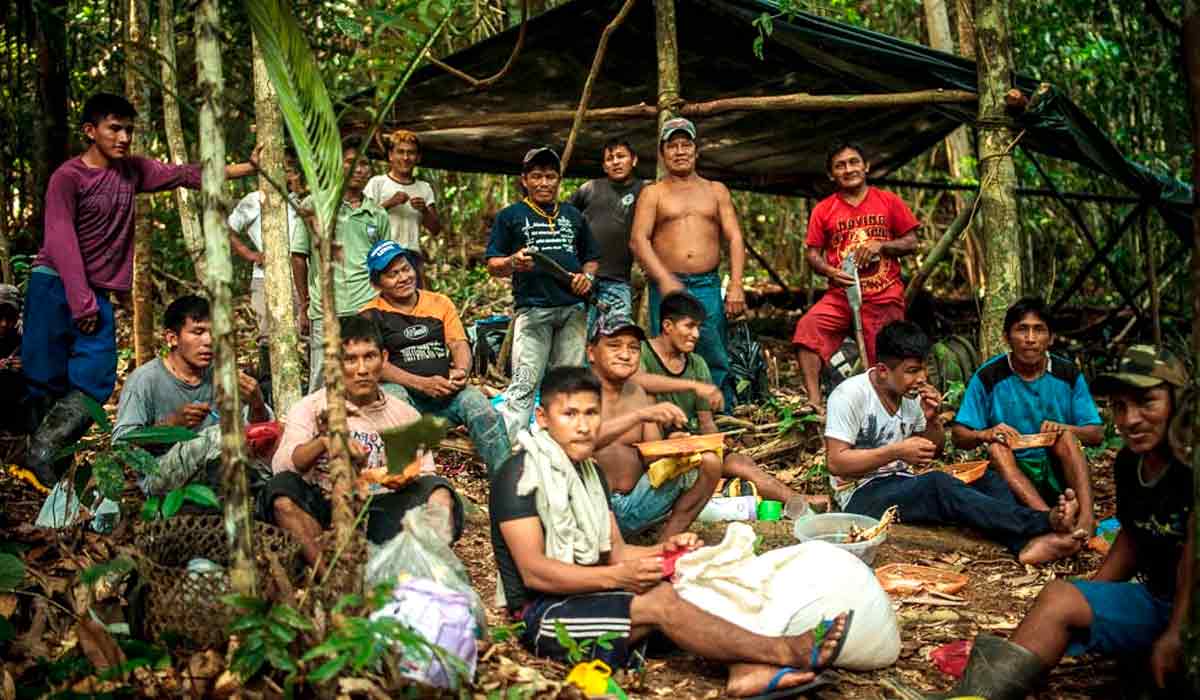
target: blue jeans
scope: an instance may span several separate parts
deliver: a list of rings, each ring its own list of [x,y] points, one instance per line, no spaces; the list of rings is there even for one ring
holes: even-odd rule
[[[724,396],[726,413],[732,409],[736,400],[732,382],[729,378],[730,361],[726,344],[728,332],[723,300],[721,294],[721,278],[716,270],[707,273],[688,275],[676,275],[687,291],[697,299],[705,309],[707,316],[701,327],[700,334],[695,351],[703,357],[708,365],[714,385],[720,387]],[[650,320],[649,337],[659,336],[661,330],[660,309],[661,295],[656,284],[650,283]]]
[[[1001,476],[990,468],[979,480],[969,485],[944,472],[932,472],[916,476],[888,476],[874,480],[855,490],[844,511],[879,518],[888,507],[898,505],[900,521],[909,524],[924,523],[968,526],[987,533],[1015,553],[1019,552],[1030,539],[1051,531],[1048,511],[1037,511],[1020,505]]]
[[[506,425],[510,444],[515,443],[517,433],[528,427],[533,410],[535,394],[547,368],[562,366],[580,366],[584,365],[586,346],[586,316],[582,303],[569,306],[541,308],[522,308],[517,310],[513,323],[512,362],[512,379],[504,394],[504,400],[497,408]]]
[[[620,314],[631,318],[634,317],[632,299],[632,289],[629,283],[622,281],[607,279],[596,279],[594,299],[598,304],[602,303],[606,305],[605,315]],[[587,329],[589,338],[594,330],[600,314],[598,306],[594,304],[588,307]]]
[[[1169,624],[1174,601],[1156,597],[1141,583],[1125,582],[1071,581],[1085,598],[1093,614],[1092,625],[1085,631],[1075,632],[1066,652],[1067,656],[1077,656],[1090,652],[1110,656],[1147,653]]]
[[[630,492],[625,494],[615,493],[611,495],[611,507],[623,536],[635,535],[664,520],[668,517],[677,499],[694,486],[699,476],[699,470],[693,469],[663,483],[657,488],[651,486],[648,476],[644,473]]]
[[[96,330],[90,335],[80,332],[71,314],[62,280],[57,274],[36,269],[30,274],[24,311],[21,361],[31,394],[56,399],[74,390],[80,391],[102,404],[109,400],[115,385],[117,360],[114,317],[111,303],[102,292],[96,292],[99,322]]]
[[[452,397],[445,399],[435,398],[409,391],[399,384],[383,383],[380,387],[388,393],[409,403],[421,414],[430,414],[444,418],[457,426],[465,426],[477,452],[488,467],[489,476],[494,475],[511,454],[510,442],[502,420],[487,398],[475,387],[467,386]]]

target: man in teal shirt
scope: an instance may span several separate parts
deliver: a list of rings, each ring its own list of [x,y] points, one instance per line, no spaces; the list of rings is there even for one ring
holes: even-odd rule
[[[387,212],[364,197],[363,191],[371,174],[369,163],[364,159],[355,163],[358,150],[349,147],[344,150],[343,161],[348,177],[337,217],[334,246],[333,279],[336,312],[339,317],[356,315],[358,310],[375,298],[377,292],[371,284],[366,261],[370,251],[376,243],[389,237],[390,225]],[[310,323],[310,371],[309,394],[323,386],[322,372],[324,359],[323,322],[324,309],[319,277],[319,247],[315,245],[310,233],[313,227],[312,196],[301,202],[301,212],[307,223],[292,240],[291,251],[296,278],[308,280],[307,289],[301,289],[300,307],[308,310],[302,317]]]

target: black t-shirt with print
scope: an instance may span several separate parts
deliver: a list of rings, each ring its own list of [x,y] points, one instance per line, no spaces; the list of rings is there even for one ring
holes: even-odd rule
[[[519,202],[505,208],[498,213],[492,227],[486,252],[488,258],[509,256],[525,247],[533,246],[571,273],[581,273],[583,264],[599,259],[599,252],[586,220],[574,206],[564,203],[559,206],[559,212],[552,223],[536,212],[526,202]],[[584,302],[582,298],[573,294],[568,285],[558,281],[550,274],[536,268],[530,272],[517,272],[513,274],[514,305],[517,309],[568,306]]]
[[[1133,538],[1136,553],[1137,573],[1152,594],[1170,600],[1174,594],[1179,561],[1186,543],[1188,522],[1193,503],[1192,470],[1189,465],[1173,460],[1167,469],[1152,486],[1143,486],[1139,477],[1141,458],[1127,447],[1119,453],[1114,463],[1117,498],[1117,516],[1123,531]]]
[[[509,458],[493,477],[490,484],[489,507],[494,555],[507,602],[510,611],[518,611],[527,603],[538,597],[539,593],[526,588],[511,552],[500,531],[500,523],[538,516],[534,491],[525,496],[517,496],[517,485],[523,473],[525,453],[521,452]],[[607,481],[602,470],[597,469],[607,502],[611,495]]]
[[[361,312],[363,316],[375,322],[380,329],[390,362],[398,367],[421,377],[448,376],[451,363],[451,355],[445,341],[445,329],[443,321],[438,318],[397,313],[387,313],[375,308],[369,308]]]
[[[632,253],[630,247],[631,224],[636,200],[645,183],[642,179],[634,177],[628,183],[616,184],[606,178],[585,182],[567,201],[580,210],[588,223],[600,254],[597,277],[629,283],[631,279]]]

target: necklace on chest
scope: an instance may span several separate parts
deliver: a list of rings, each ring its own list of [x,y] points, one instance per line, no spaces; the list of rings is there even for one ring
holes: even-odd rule
[[[552,233],[556,231],[556,227],[555,222],[559,215],[560,209],[559,203],[556,201],[551,212],[547,212],[532,200],[532,198],[527,196],[522,200],[535,214],[545,219]]]

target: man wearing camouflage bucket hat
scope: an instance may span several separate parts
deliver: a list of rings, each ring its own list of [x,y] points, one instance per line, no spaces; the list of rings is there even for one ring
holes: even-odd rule
[[[994,700],[1021,700],[1066,655],[1097,653],[1109,656],[1147,656],[1155,685],[1165,687],[1171,674],[1181,668],[1181,632],[1190,606],[1192,546],[1189,524],[1193,501],[1192,468],[1175,454],[1169,436],[1172,419],[1181,411],[1180,400],[1190,381],[1184,365],[1167,350],[1140,344],[1125,351],[1115,372],[1098,376],[1091,386],[1096,395],[1108,395],[1115,426],[1126,443],[1113,464],[1120,531],[1098,572],[1090,580],[1052,581],[1042,590],[1034,606],[1008,641],[982,634],[976,640],[964,676],[948,695],[929,696],[939,698],[978,694]]]

